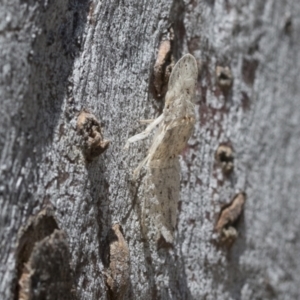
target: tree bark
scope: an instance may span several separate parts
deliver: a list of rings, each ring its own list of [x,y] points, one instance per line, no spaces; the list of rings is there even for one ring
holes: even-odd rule
[[[295,0],[279,1],[186,1],[182,0],[146,1],[90,1],[78,0],[28,1],[4,0],[0,14],[0,63],[1,118],[0,137],[1,160],[0,205],[0,299],[298,299],[300,280],[299,196],[300,192],[300,106],[300,58],[298,34],[300,30],[300,2]],[[159,236],[154,217],[158,212],[151,212],[153,187],[149,187],[149,170],[145,167],[137,179],[133,179],[132,172],[147,154],[152,138],[132,145],[129,150],[124,150],[125,140],[145,129],[138,120],[156,118],[162,113],[167,79],[173,64],[185,53],[191,53],[197,60],[199,72],[196,94],[196,123],[194,132],[180,160],[180,181],[174,241],[170,242]],[[85,118],[78,121],[79,112],[85,112]]]

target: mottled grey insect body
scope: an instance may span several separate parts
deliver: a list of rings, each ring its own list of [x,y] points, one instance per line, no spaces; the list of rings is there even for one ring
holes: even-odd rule
[[[156,236],[157,242],[162,236],[168,244],[173,242],[174,231],[176,226],[178,204],[180,192],[180,168],[178,156],[184,149],[193,131],[195,122],[194,102],[198,71],[196,60],[192,55],[188,54],[180,59],[174,67],[170,76],[168,86],[168,90],[165,97],[165,105],[162,115],[150,123],[146,130],[141,133],[130,138],[127,142],[125,148],[128,148],[130,143],[146,138],[155,127],[159,126],[155,135],[147,156],[139,165],[134,172],[134,178],[138,175],[141,169],[145,164],[148,168],[148,175],[145,182],[146,188],[144,202],[142,223],[144,232],[150,236]]]

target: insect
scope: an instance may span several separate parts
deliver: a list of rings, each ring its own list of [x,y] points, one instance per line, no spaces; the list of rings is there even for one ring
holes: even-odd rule
[[[147,156],[134,171],[134,176],[137,176],[144,165],[146,165],[151,168],[163,168],[172,165],[177,157],[185,147],[187,142],[193,131],[195,122],[194,102],[195,90],[198,74],[197,62],[192,55],[186,54],[177,62],[173,69],[169,79],[168,88],[165,98],[165,105],[162,114],[150,123],[146,129],[141,133],[129,138],[125,146],[128,150],[130,144],[143,139],[147,137],[156,126],[159,126],[152,143]]]

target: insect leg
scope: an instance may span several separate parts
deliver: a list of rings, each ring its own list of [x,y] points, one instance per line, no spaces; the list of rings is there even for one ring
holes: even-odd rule
[[[156,126],[160,124],[163,119],[163,114],[162,114],[157,118],[142,132],[141,133],[134,136],[128,139],[124,148],[127,149],[129,148],[129,144],[133,143],[135,142],[146,138]]]
[[[150,124],[154,121],[156,120],[154,119],[143,119],[138,121],[142,124]]]

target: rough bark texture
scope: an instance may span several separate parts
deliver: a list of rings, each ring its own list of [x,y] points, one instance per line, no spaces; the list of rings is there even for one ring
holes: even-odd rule
[[[0,208],[0,299],[9,299],[68,299],[169,299],[298,299],[300,295],[300,220],[299,216],[300,172],[300,53],[299,49],[300,15],[300,2],[296,0],[277,1],[165,0],[121,1],[117,0],[93,2],[81,0],[26,1],[4,0],[0,12],[0,79],[1,115],[0,140],[1,157]],[[126,139],[143,129],[137,120],[157,117],[162,112],[163,102],[153,98],[153,69],[160,44],[171,28],[174,32],[172,43],[172,57],[178,58],[185,53],[192,53],[202,67],[198,82],[196,104],[197,120],[194,133],[181,159],[181,188],[174,244],[147,238],[143,231],[142,207],[148,193],[144,174],[135,182],[131,178],[132,171],[146,155],[149,142],[139,142],[127,151],[123,150]],[[78,113],[84,109],[93,113],[101,123],[103,136],[110,141],[109,149],[91,162],[85,158],[83,140],[76,128]],[[234,226],[238,235],[230,247],[221,243],[215,228],[221,211],[242,191],[246,196],[243,212]],[[130,277],[124,275],[115,295],[113,287],[119,282],[107,282],[107,265],[118,271],[119,255],[111,249],[128,249],[130,257]],[[113,224],[122,226],[110,251],[117,260],[105,262],[103,257]],[[230,147],[233,152],[231,172],[223,172],[228,158],[216,158],[216,152],[220,145]],[[39,221],[43,209],[51,212],[50,223]],[[20,253],[21,246],[29,252]],[[118,277],[110,274],[110,280]]]

